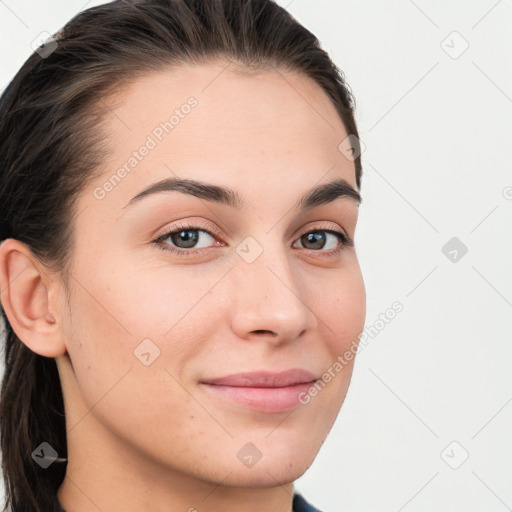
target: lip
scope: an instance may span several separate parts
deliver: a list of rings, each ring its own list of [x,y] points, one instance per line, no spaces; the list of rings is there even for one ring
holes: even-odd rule
[[[276,373],[267,371],[262,371],[233,374],[217,378],[209,379],[201,381],[202,383],[218,385],[244,387],[255,387],[264,388],[273,387],[273,388],[290,386],[298,384],[309,383],[318,379],[313,373],[303,369],[291,369],[289,370]]]
[[[288,411],[296,407],[300,404],[299,396],[308,390],[317,379],[313,373],[300,369],[293,369],[284,372],[274,373],[265,371],[235,374],[200,382],[200,386],[213,396],[235,402],[254,411],[266,413],[276,413]]]

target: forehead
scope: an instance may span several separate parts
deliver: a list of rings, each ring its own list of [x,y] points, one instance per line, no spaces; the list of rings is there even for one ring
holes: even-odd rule
[[[93,186],[101,185],[120,169],[124,169],[120,180],[109,188],[108,203],[119,209],[143,187],[150,183],[172,176],[193,178],[198,180],[221,183],[229,182],[232,188],[268,191],[268,187],[281,187],[285,178],[291,190],[309,188],[328,174],[328,178],[342,177],[355,187],[355,165],[338,150],[340,144],[348,135],[332,102],[318,84],[302,74],[276,69],[253,72],[218,60],[208,63],[183,65],[150,73],[135,80],[105,101],[109,108],[103,127],[111,147],[104,173]]]
[[[342,128],[342,123],[332,103],[325,92],[315,81],[301,73],[277,68],[257,69],[249,70],[240,65],[219,60],[193,64],[183,64],[147,73],[137,78],[124,87],[122,85],[112,97],[117,106],[110,119],[112,126],[116,125],[116,120],[122,123],[129,120],[143,122],[159,118],[185,102],[191,96],[196,97],[202,106],[196,110],[194,117],[206,118],[210,115],[221,113],[224,114],[215,118],[216,123],[229,124],[242,120],[265,126],[280,120],[279,126],[289,128],[298,121],[302,125],[311,124],[311,128],[329,128],[336,131]],[[246,116],[247,112],[253,114],[249,120]],[[286,113],[286,118],[280,117]],[[130,129],[129,125],[124,127]]]

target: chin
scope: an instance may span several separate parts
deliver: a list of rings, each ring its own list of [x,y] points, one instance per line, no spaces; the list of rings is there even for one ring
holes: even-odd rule
[[[239,467],[231,468],[231,473],[228,478],[223,479],[222,484],[229,487],[269,488],[292,483],[304,474],[314,461],[314,457],[307,458],[295,456],[292,460],[281,459],[277,460],[272,459],[265,462],[262,459],[251,468]]]
[[[314,440],[307,436],[294,436],[290,433],[274,431],[266,438],[250,440],[250,435],[248,441],[241,444],[237,441],[237,447],[233,452],[235,457],[223,459],[225,470],[224,475],[230,473],[228,486],[246,487],[273,487],[290,483],[303,475],[313,462],[321,445],[321,439]],[[252,454],[253,458],[244,463],[245,454]]]

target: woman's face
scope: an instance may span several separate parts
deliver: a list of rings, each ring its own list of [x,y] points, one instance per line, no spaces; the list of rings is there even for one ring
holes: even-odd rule
[[[231,486],[268,487],[296,480],[311,464],[336,419],[349,385],[354,359],[339,361],[347,350],[353,350],[365,321],[365,289],[354,246],[342,244],[343,233],[353,240],[358,216],[358,201],[345,192],[356,188],[354,161],[338,147],[348,136],[334,107],[319,86],[300,74],[267,71],[253,77],[212,62],[149,74],[121,92],[106,118],[106,136],[111,145],[103,174],[82,193],[77,204],[76,243],[72,257],[70,311],[64,328],[68,355],[57,358],[65,395],[70,459],[86,450],[110,466],[129,461],[128,470],[152,476],[176,474]],[[244,372],[281,372],[292,369],[303,369],[322,382],[315,393],[306,393],[312,384],[288,389],[263,390],[207,385],[204,381]],[[187,180],[188,185],[163,186],[135,199],[145,189],[166,180]],[[335,180],[347,182],[345,187],[321,188]]]

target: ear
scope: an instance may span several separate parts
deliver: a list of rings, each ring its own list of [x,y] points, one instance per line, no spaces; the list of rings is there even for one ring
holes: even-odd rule
[[[15,239],[10,238],[3,241],[0,245],[0,298],[2,306],[13,330],[20,340],[34,352],[42,356],[51,357],[57,357],[66,353],[66,348],[64,340],[62,318],[63,311],[57,307],[59,303],[55,300],[50,300],[57,296],[61,286],[60,280],[53,276],[35,255],[27,245]]]

